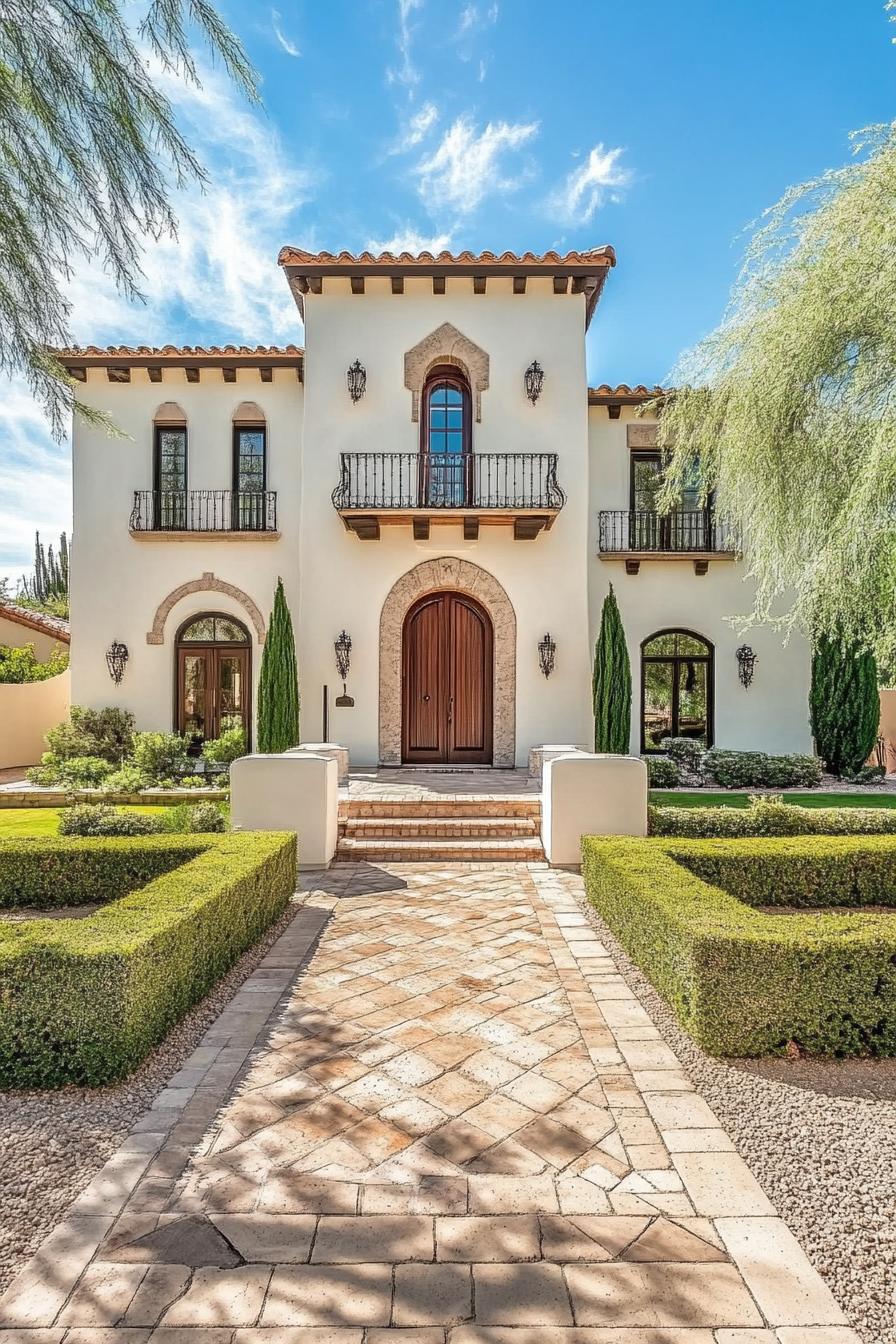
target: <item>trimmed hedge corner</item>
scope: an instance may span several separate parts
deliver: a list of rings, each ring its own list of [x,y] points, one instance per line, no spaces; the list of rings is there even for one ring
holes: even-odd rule
[[[704,807],[648,806],[648,835],[657,837],[704,838],[732,838],[816,835],[838,836],[888,834],[896,833],[896,808],[809,808],[784,802],[780,795],[753,797],[745,810],[728,807]]]
[[[55,1087],[70,1083],[93,1086],[112,1082],[131,1072],[158,1041],[195,1004],[282,913],[296,887],[296,844],[294,835],[274,832],[215,837],[151,837],[122,840],[25,840],[0,843],[0,889],[7,905],[41,904],[45,907],[103,899],[111,902],[87,918],[25,921],[0,925],[0,1087]]]
[[[728,1057],[783,1053],[791,1041],[812,1054],[896,1055],[896,915],[860,909],[867,905],[896,905],[896,837],[876,836],[702,841],[587,837],[583,840],[583,870],[588,896],[628,953],[671,1004],[682,1026],[708,1052]],[[856,913],[767,913],[753,907],[775,905],[856,906]]]

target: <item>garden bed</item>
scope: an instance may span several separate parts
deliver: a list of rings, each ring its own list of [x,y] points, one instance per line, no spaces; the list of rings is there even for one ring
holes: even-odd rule
[[[0,1087],[52,1087],[70,1083],[98,1085],[124,1077],[282,913],[296,886],[295,837],[279,833],[247,833],[219,838],[171,836],[115,840],[21,839],[0,842],[0,906],[51,908],[103,901],[103,908],[85,919],[34,919],[4,924],[0,933]]]
[[[204,801],[226,801],[229,796],[228,788],[173,788],[169,789],[151,788],[134,792],[121,792],[96,789],[58,789],[33,786],[14,787],[4,786],[0,788],[0,808],[61,808],[73,802],[100,803],[129,806],[164,806],[182,803],[192,804]]]
[[[748,1056],[782,1053],[795,1046],[812,1054],[896,1055],[896,925],[890,917],[861,907],[896,905],[896,836],[814,837],[713,840],[584,838],[583,870],[588,896],[628,953],[669,1000],[683,1026],[703,1048],[717,1055]],[[782,919],[759,910],[760,905],[801,906],[805,912]],[[850,906],[850,914],[827,913],[823,906]]]

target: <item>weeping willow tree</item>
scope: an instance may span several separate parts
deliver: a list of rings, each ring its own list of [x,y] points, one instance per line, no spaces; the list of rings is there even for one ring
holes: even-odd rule
[[[61,433],[75,400],[72,381],[48,348],[70,344],[65,283],[77,258],[99,256],[126,297],[140,298],[140,253],[144,242],[177,232],[170,195],[190,182],[204,179],[204,171],[176,125],[173,109],[163,91],[159,73],[199,84],[191,43],[198,38],[247,96],[256,97],[253,73],[240,44],[207,0],[146,0],[131,6],[112,0],[2,0],[0,17],[0,253],[4,259],[0,296],[0,373],[22,375],[49,414],[55,433]],[[90,419],[102,418],[87,408],[78,407]]]
[[[662,409],[659,443],[669,456],[663,505],[671,505],[699,466],[706,491],[717,490],[721,508],[739,528],[756,588],[754,616],[865,647],[891,662],[896,642],[896,176],[896,123],[856,135],[852,162],[787,192],[755,230],[727,313],[720,327],[684,359],[674,374],[678,390]]]

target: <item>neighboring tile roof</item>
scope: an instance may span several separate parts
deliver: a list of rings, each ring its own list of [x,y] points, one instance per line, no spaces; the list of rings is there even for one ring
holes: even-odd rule
[[[672,389],[659,386],[649,387],[642,384],[631,386],[622,383],[614,387],[604,383],[597,387],[588,389],[588,403],[595,405],[619,404],[636,405],[657,398],[669,395]]]
[[[616,265],[615,251],[609,244],[582,252],[569,252],[562,255],[555,251],[538,254],[528,251],[520,255],[507,251],[500,254],[487,251],[479,253],[465,251],[455,254],[445,251],[434,254],[426,251],[416,254],[404,251],[397,255],[390,252],[383,252],[377,255],[367,251],[355,254],[345,251],[336,254],[328,252],[314,253],[290,246],[281,248],[278,259],[281,266],[348,267],[390,267],[415,268],[425,271],[434,265],[438,266],[469,267],[506,266],[510,268],[562,268]]]
[[[53,636],[67,645],[70,641],[69,622],[65,619],[49,615],[8,602],[0,602],[0,618],[6,619],[41,633]]]
[[[134,358],[157,359],[161,361],[180,362],[201,359],[209,359],[225,363],[232,357],[250,358],[259,362],[268,359],[281,362],[299,362],[305,353],[301,347],[289,345],[283,347],[234,345],[203,347],[177,346],[171,344],[160,347],[119,345],[106,347],[92,345],[54,350],[56,357],[64,364],[87,361],[96,362],[127,361]]]

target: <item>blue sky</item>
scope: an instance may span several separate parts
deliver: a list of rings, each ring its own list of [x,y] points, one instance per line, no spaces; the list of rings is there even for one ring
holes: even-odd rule
[[[262,108],[246,107],[215,71],[205,71],[201,92],[165,82],[184,127],[208,168],[210,186],[179,197],[180,239],[145,248],[146,305],[124,302],[95,265],[79,265],[71,286],[73,336],[78,342],[190,343],[302,341],[299,317],[275,262],[282,242],[330,250],[378,247],[564,250],[611,242],[619,255],[587,339],[590,381],[662,382],[681,352],[717,323],[738,268],[745,227],[789,185],[848,158],[850,130],[895,117],[896,31],[879,0],[500,0],[281,0],[276,6],[227,0],[220,7],[243,39],[262,79]],[[29,562],[35,526],[49,539],[70,522],[68,446],[54,444],[23,387],[13,383],[3,394],[6,412],[0,434],[0,575],[16,577]]]

